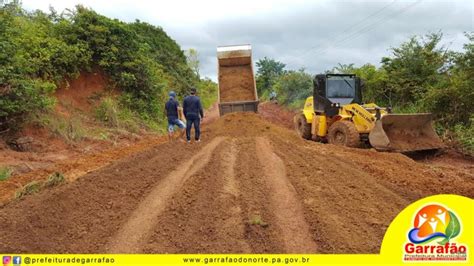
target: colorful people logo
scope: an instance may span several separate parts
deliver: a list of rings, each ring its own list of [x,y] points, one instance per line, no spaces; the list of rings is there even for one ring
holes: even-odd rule
[[[460,233],[460,223],[455,214],[444,207],[436,204],[432,204],[424,207],[417,212],[414,222],[414,228],[410,230],[408,237],[411,242],[415,244],[427,243],[439,238],[443,238],[438,243],[442,245],[446,244]]]

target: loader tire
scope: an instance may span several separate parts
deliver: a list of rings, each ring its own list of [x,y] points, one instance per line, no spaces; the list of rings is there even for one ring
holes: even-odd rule
[[[349,147],[360,147],[360,136],[354,124],[350,121],[338,121],[330,126],[328,133],[328,143],[338,145]]]
[[[295,120],[295,128],[298,133],[303,139],[310,140],[311,138],[311,124],[308,124],[304,115],[302,114],[301,114],[297,116]]]

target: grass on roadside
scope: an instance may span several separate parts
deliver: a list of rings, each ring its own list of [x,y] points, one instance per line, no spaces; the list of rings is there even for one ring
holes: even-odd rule
[[[7,167],[0,167],[0,181],[4,181],[8,179],[11,175],[13,171],[11,171],[13,170]]]
[[[95,115],[96,119],[105,125],[112,128],[121,128],[134,133],[138,132],[140,128],[140,122],[138,118],[134,114],[131,110],[125,107],[121,106],[117,99],[109,96],[103,98],[101,102],[95,111]]]
[[[87,137],[87,132],[81,119],[79,116],[73,115],[70,117],[65,117],[61,115],[57,114],[53,112],[47,112],[43,113],[37,114],[31,119],[36,123],[50,130],[53,134],[57,135],[70,142],[75,142],[83,140]]]
[[[56,172],[54,173],[48,177],[48,179],[44,182],[43,186],[46,187],[52,187],[57,186],[66,182],[64,175],[58,172]]]
[[[52,174],[44,181],[33,181],[27,184],[20,189],[15,193],[15,199],[20,199],[28,195],[31,195],[37,193],[43,189],[58,186],[66,182],[64,175],[58,172],[56,172]]]
[[[32,181],[24,186],[19,190],[15,193],[15,198],[18,199],[28,195],[34,194],[40,191],[41,187],[41,182],[36,181]]]

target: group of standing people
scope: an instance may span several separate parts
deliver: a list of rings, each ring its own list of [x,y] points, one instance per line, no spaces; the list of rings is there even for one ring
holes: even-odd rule
[[[191,143],[191,130],[194,125],[195,132],[194,136],[195,142],[200,142],[200,123],[204,116],[202,105],[200,99],[196,94],[197,92],[195,88],[191,88],[190,95],[185,97],[183,101],[183,113],[186,120],[186,124],[181,120],[179,118],[179,103],[176,99],[176,94],[173,90],[169,92],[169,99],[165,105],[165,109],[168,120],[168,134],[170,141],[172,140],[175,126],[179,127],[181,132],[179,136],[181,139],[186,131],[186,137],[187,143]]]

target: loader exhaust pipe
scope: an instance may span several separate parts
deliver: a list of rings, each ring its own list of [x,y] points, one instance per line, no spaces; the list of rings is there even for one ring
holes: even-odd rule
[[[423,113],[419,114],[388,114],[383,116],[380,120],[376,121],[375,125],[369,136],[369,142],[376,150],[383,151],[406,152],[440,149],[444,147],[443,143],[434,130],[432,126],[432,115],[429,113]]]

